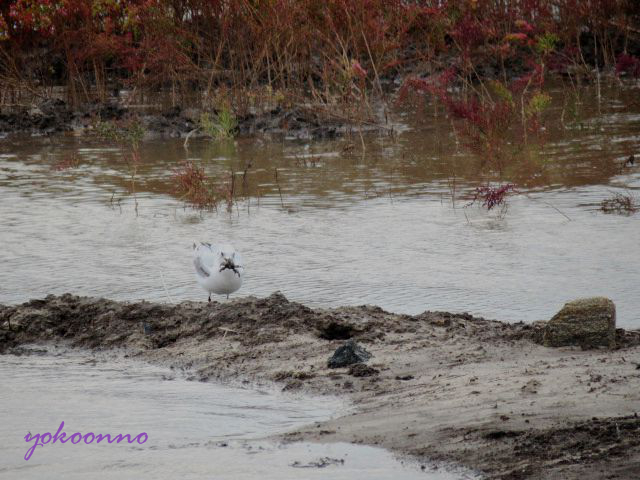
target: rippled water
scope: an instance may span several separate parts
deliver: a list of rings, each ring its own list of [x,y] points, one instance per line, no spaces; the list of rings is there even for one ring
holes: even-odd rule
[[[294,397],[275,392],[250,390],[184,380],[179,374],[160,368],[115,358],[92,357],[84,353],[52,349],[48,353],[25,356],[0,355],[0,419],[0,454],[3,460],[0,466],[0,478],[38,479],[49,478],[82,479],[142,478],[147,479],[316,479],[343,479],[446,480],[475,478],[468,472],[426,469],[426,474],[417,463],[399,461],[386,451],[376,448],[344,444],[322,445],[301,443],[288,445],[280,445],[259,439],[316,421],[324,420],[345,409],[341,403],[331,398]],[[55,433],[62,421],[67,437],[74,433],[131,434],[147,433],[148,439],[141,444],[115,443],[57,443],[36,447],[28,462],[23,457],[32,444],[24,441],[25,434]]]
[[[640,151],[640,87],[605,90],[599,114],[592,92],[584,92],[579,118],[551,123],[543,151],[511,166],[504,178],[518,183],[523,194],[513,197],[505,217],[467,205],[470,190],[488,178],[478,174],[477,163],[456,140],[448,121],[425,112],[402,115],[404,127],[397,137],[365,136],[366,151],[361,155],[359,137],[315,143],[249,138],[230,144],[192,142],[188,153],[177,139],[144,142],[136,182],[139,214],[135,214],[128,168],[119,148],[86,138],[4,139],[0,144],[0,243],[0,302],[13,303],[52,293],[68,292],[127,300],[142,299],[165,301],[206,300],[206,295],[196,287],[191,270],[191,241],[230,241],[242,252],[247,264],[245,284],[237,295],[267,295],[279,289],[289,298],[311,305],[328,306],[371,303],[396,312],[416,313],[429,309],[461,311],[509,321],[549,319],[566,301],[586,295],[609,295],[617,304],[619,325],[640,327],[638,284],[640,215],[607,215],[599,211],[599,202],[617,192],[640,195],[640,166],[623,167],[625,158]],[[232,170],[237,173],[238,202],[232,211],[200,212],[185,207],[174,191],[170,173],[187,158],[203,164],[209,173],[224,180]],[[551,117],[559,117],[568,92],[556,92]],[[52,165],[73,158],[79,166],[58,172]],[[453,182],[458,200],[451,205]],[[243,183],[241,173],[251,163]]]

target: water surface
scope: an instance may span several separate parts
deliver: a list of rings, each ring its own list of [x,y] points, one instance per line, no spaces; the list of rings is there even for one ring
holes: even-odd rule
[[[271,391],[243,389],[207,383],[186,381],[181,373],[109,355],[91,354],[54,349],[42,353],[25,356],[0,355],[0,419],[0,454],[3,460],[0,470],[1,478],[39,479],[46,478],[84,479],[140,478],[145,479],[297,479],[301,478],[337,480],[359,478],[386,480],[451,480],[477,478],[467,471],[430,467],[410,461],[401,461],[382,449],[345,444],[322,445],[301,443],[282,445],[260,439],[345,412],[345,406],[336,399],[293,396]],[[67,437],[73,433],[132,434],[147,433],[148,439],[141,444],[116,443],[84,444],[59,443],[36,447],[28,462],[23,458],[29,447],[23,437],[28,433],[55,433],[62,420]]]
[[[192,241],[231,242],[242,252],[247,264],[245,284],[237,295],[267,295],[278,289],[289,298],[315,307],[372,303],[393,311],[413,314],[428,310],[463,311],[508,321],[548,320],[568,299],[602,294],[616,301],[619,325],[640,328],[638,286],[640,215],[606,215],[599,210],[600,201],[618,192],[640,196],[640,166],[624,167],[626,157],[640,151],[640,109],[637,86],[605,89],[599,107],[591,90],[583,91],[578,114],[568,114],[569,91],[556,91],[544,148],[510,165],[502,179],[518,183],[521,194],[512,198],[505,216],[468,205],[473,187],[499,177],[479,172],[477,159],[468,154],[446,119],[426,109],[396,115],[403,127],[398,135],[365,135],[365,152],[360,151],[360,137],[318,142],[293,141],[264,137],[220,144],[193,141],[187,152],[179,139],[144,141],[135,183],[138,206],[136,214],[126,154],[116,145],[85,138],[6,138],[0,142],[0,265],[0,303],[14,303],[53,293],[69,292],[127,300],[143,299],[161,301],[206,300],[206,294],[197,288],[191,270]],[[222,204],[217,211],[199,211],[186,207],[175,191],[170,175],[186,158],[197,162],[222,183],[235,171],[237,201],[229,213]],[[70,162],[74,167],[57,171],[59,163]]]

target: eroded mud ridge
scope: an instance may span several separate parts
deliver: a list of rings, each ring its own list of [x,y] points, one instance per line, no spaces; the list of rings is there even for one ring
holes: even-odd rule
[[[0,133],[12,133],[51,134],[69,131],[90,131],[98,121],[109,122],[137,119],[149,135],[168,138],[185,137],[190,134],[195,138],[203,136],[202,130],[198,128],[201,111],[190,108],[184,109],[179,106],[171,107],[155,113],[148,112],[140,113],[125,107],[114,101],[101,103],[97,102],[86,104],[77,109],[72,109],[65,101],[58,99],[47,100],[32,108],[0,109]],[[248,113],[237,118],[237,133],[244,135],[265,134],[281,135],[301,139],[323,139],[341,136],[352,128],[351,122],[318,110],[299,107],[287,109],[278,107],[257,113]],[[361,131],[375,130],[372,125],[359,125],[356,130]]]
[[[458,462],[483,472],[490,478],[635,478],[640,466],[640,332],[617,330],[617,350],[583,350],[572,347],[552,349],[539,345],[540,327],[487,320],[466,314],[427,312],[414,316],[392,314],[372,306],[346,307],[329,310],[307,308],[277,293],[265,298],[243,298],[224,303],[182,303],[178,305],[121,302],[68,295],[51,296],[16,306],[0,306],[0,351],[19,353],[27,343],[57,342],[90,349],[122,348],[130,356],[186,370],[197,380],[215,379],[256,382],[275,382],[287,390],[304,389],[314,393],[343,395],[357,406],[354,414],[287,434],[285,440],[345,441],[375,445],[419,457]],[[327,359],[350,338],[373,355],[367,363],[329,369]]]

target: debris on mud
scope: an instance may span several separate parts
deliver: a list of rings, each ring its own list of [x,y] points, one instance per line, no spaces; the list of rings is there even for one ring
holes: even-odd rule
[[[290,466],[296,468],[324,468],[331,465],[344,465],[344,459],[339,459],[328,457],[322,457],[316,461],[308,462],[309,463],[304,463],[297,461],[293,462]]]
[[[363,363],[357,363],[350,366],[348,373],[355,377],[366,377],[378,375],[381,372],[377,369],[369,366]]]

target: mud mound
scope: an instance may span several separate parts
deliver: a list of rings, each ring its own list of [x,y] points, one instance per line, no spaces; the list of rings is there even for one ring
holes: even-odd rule
[[[18,306],[0,306],[0,325],[5,326],[0,331],[0,351],[24,343],[61,339],[70,341],[74,347],[105,348],[139,345],[143,337],[148,348],[161,348],[182,339],[193,338],[204,340],[222,336],[231,331],[245,345],[257,345],[280,341],[288,335],[313,332],[316,337],[330,340],[340,338],[367,338],[383,336],[382,326],[394,323],[387,321],[391,315],[381,310],[372,311],[369,307],[339,309],[334,311],[314,310],[295,302],[290,302],[280,292],[260,299],[252,297],[221,303],[184,302],[176,305],[159,304],[146,302],[126,303],[99,298],[81,297],[68,294],[30,301]]]
[[[0,308],[0,352],[29,353],[28,343],[58,343],[91,349],[117,349],[132,357],[184,371],[189,379],[252,382],[275,382],[284,390],[345,396],[359,409],[356,413],[288,434],[285,439],[365,443],[420,457],[458,462],[486,473],[488,478],[515,479],[579,478],[585,480],[608,478],[633,478],[640,467],[640,424],[636,415],[640,399],[640,331],[616,330],[616,350],[582,350],[578,347],[548,348],[540,345],[544,324],[511,324],[460,314],[428,311],[416,316],[392,314],[372,305],[314,310],[275,293],[265,298],[246,297],[223,303],[185,302],[175,305],[140,302],[129,303],[65,294]],[[346,342],[356,342],[373,355],[367,363],[328,369],[327,359]]]

